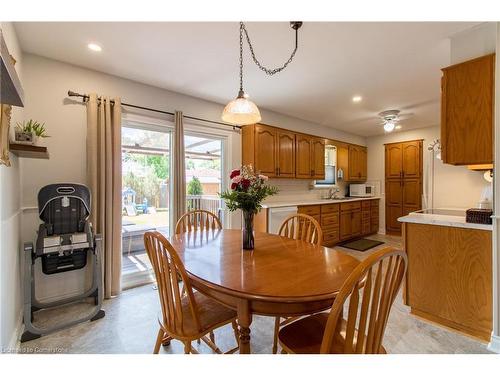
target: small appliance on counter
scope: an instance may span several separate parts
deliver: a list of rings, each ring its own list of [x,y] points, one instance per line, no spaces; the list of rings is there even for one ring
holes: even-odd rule
[[[349,196],[352,197],[371,197],[375,196],[375,186],[370,184],[350,184],[349,187]]]

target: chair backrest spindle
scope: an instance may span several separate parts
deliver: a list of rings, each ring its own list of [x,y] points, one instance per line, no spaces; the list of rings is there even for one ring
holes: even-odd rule
[[[191,285],[183,264],[176,251],[162,234],[156,231],[145,232],[144,239],[145,247],[155,273],[162,312],[163,323],[170,333],[181,336],[184,336],[184,316],[182,294],[179,285],[179,279],[183,282],[188,300],[189,306],[189,311],[199,330],[201,331],[198,314],[198,310]]]
[[[382,352],[382,342],[391,307],[401,286],[406,269],[407,257],[403,251],[385,248],[372,254],[361,263],[351,274],[341,288],[333,304],[325,330],[321,347],[321,353],[342,352],[346,354],[352,353],[377,354]],[[338,335],[340,331],[338,324],[343,324],[345,331],[344,337],[339,341]],[[344,321],[343,317],[344,307],[347,302],[347,316]]]
[[[322,245],[323,240],[323,236],[321,228],[318,222],[311,216],[304,214],[297,214],[287,217],[281,225],[278,234],[285,237],[303,241],[318,245]]]
[[[175,232],[177,234],[194,231],[203,230],[209,230],[222,229],[222,225],[220,220],[216,215],[209,211],[203,210],[192,210],[182,215],[176,223]]]

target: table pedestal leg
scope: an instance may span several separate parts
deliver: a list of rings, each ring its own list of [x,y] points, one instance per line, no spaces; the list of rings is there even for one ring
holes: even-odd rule
[[[252,320],[252,316],[249,307],[248,301],[243,301],[238,304],[237,314],[239,330],[239,350],[240,354],[251,354],[250,339],[250,327]]]

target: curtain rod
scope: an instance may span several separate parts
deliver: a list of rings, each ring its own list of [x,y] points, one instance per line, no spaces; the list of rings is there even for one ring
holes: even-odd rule
[[[205,119],[187,115],[183,115],[184,118],[201,121],[215,124],[225,126],[232,127],[233,130],[240,129],[243,127],[237,125],[233,125],[221,122]],[[123,102],[121,102],[121,105],[138,109],[159,113],[170,115],[174,116],[174,113],[162,110],[141,106],[136,105]],[[67,93],[69,97],[79,97],[83,98],[83,102],[89,99],[89,95],[77,93],[70,90]],[[114,104],[113,100],[110,102]]]

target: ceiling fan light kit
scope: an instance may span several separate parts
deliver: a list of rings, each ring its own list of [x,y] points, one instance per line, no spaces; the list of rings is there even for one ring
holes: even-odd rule
[[[396,127],[397,122],[398,123],[399,119],[399,115],[400,111],[398,110],[385,110],[387,111],[380,112],[379,115],[381,118],[383,122],[383,126],[385,131],[388,132],[392,132]]]
[[[302,26],[302,22],[298,21],[293,21],[289,23],[291,27],[295,32],[295,47],[287,61],[280,67],[272,69],[267,68],[260,63],[256,58],[250,38],[243,22],[240,22],[239,37],[239,71],[240,85],[237,97],[226,105],[222,113],[222,120],[230,124],[237,125],[247,125],[257,123],[261,121],[261,117],[259,109],[253,102],[249,100],[243,89],[243,34],[245,34],[246,40],[250,50],[252,58],[256,65],[268,75],[273,75],[284,70],[293,59],[298,47],[298,29]]]

